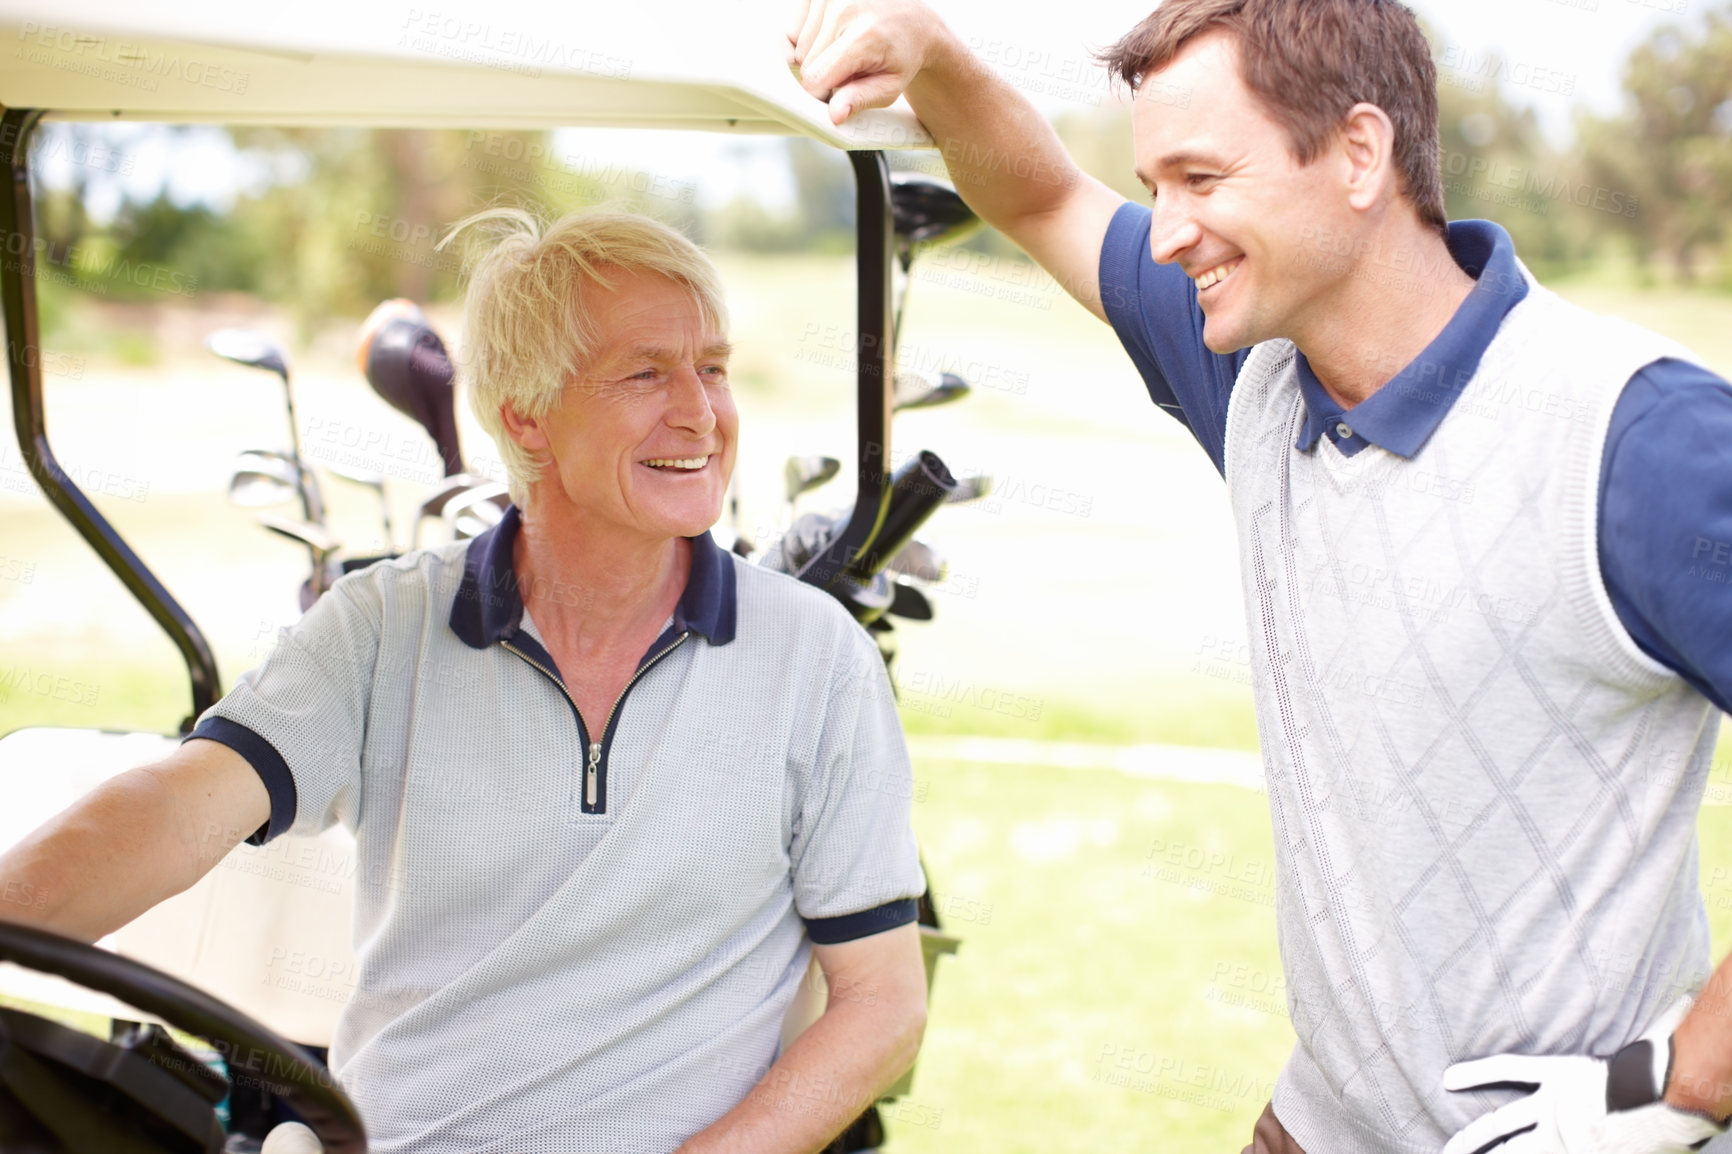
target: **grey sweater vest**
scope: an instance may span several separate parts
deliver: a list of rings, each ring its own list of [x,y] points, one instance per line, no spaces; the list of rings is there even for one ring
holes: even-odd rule
[[[1278,933],[1297,1044],[1273,1094],[1276,1113],[1301,1146],[1317,1154],[1434,1153],[1460,1127],[1514,1093],[1448,1094],[1440,1083],[1448,1063],[1503,1052],[1609,1055],[1707,976],[1709,930],[1698,886],[1695,822],[1717,728],[1707,700],[1639,650],[1617,620],[1600,576],[1596,542],[1597,479],[1612,406],[1630,374],[1660,357],[1689,355],[1636,326],[1590,314],[1531,284],[1434,434],[1411,460],[1372,446],[1348,459],[1325,437],[1308,453],[1294,449],[1303,413],[1291,342],[1257,345],[1239,375],[1228,413],[1226,476],[1238,528],[1260,734],[1276,848]],[[1385,388],[1425,388],[1397,379]]]

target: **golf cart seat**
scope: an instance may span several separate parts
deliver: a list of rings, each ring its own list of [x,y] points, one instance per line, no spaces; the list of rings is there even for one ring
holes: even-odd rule
[[[242,843],[191,889],[164,902],[100,942],[114,952],[155,967],[209,992],[285,1037],[305,1045],[329,1047],[337,1015],[354,989],[357,972],[351,942],[355,847],[351,835],[339,825],[315,838],[283,836],[260,848]],[[166,756],[179,740],[156,734],[40,727],[19,730],[0,738],[0,790],[9,803],[0,810],[0,853],[108,778]],[[54,978],[0,965],[0,995],[125,1019],[147,1017],[108,997]],[[28,903],[32,895],[12,893],[6,900]]]

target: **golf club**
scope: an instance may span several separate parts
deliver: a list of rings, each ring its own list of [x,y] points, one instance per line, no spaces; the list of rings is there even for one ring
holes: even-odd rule
[[[798,497],[823,485],[835,477],[840,470],[841,464],[838,459],[826,456],[791,456],[785,461],[784,472],[786,499],[785,504],[787,520],[792,523],[795,504]]]
[[[213,332],[206,337],[206,347],[216,355],[232,362],[275,373],[282,381],[291,437],[291,456],[297,472],[297,490],[301,497],[304,517],[311,522],[322,523],[323,513],[310,493],[295,413],[288,358],[281,346],[265,335],[253,330],[238,328],[224,328]]]
[[[336,465],[327,465],[330,472],[354,484],[376,490],[380,505],[380,513],[383,529],[383,544],[385,549],[390,550],[394,548],[394,536],[383,475],[352,470]]]
[[[929,378],[917,372],[903,370],[895,373],[893,380],[893,412],[933,407],[953,402],[967,396],[972,389],[967,381],[956,374],[947,371],[942,373],[939,382],[935,383]]]
[[[452,541],[468,539],[478,536],[500,522],[510,501],[507,485],[495,482],[489,482],[468,489],[456,495],[444,505],[441,516],[446,528],[446,539]]]
[[[244,507],[259,507],[277,504],[298,497],[299,471],[285,453],[269,450],[247,450],[236,458],[229,484],[228,495],[231,503]]]
[[[892,326],[892,350],[897,346],[916,246],[947,236],[961,236],[982,223],[948,181],[917,172],[903,171],[891,173],[891,196],[898,271]]]
[[[417,421],[434,441],[441,457],[446,477],[463,473],[454,409],[454,370],[443,342],[418,306],[408,300],[399,298],[380,303],[363,323],[356,360],[371,388],[392,407]]]
[[[256,521],[269,531],[304,545],[312,557],[312,573],[302,589],[301,600],[303,612],[328,589],[335,578],[330,560],[342,546],[328,530],[320,525],[261,513]]]

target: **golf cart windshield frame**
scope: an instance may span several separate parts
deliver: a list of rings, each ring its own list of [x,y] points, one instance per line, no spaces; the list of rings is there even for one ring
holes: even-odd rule
[[[0,156],[7,156],[9,173],[0,190],[0,225],[7,233],[6,260],[0,263],[0,308],[4,317],[15,429],[24,463],[53,505],[82,536],[165,631],[183,655],[191,682],[192,714],[181,723],[181,732],[190,732],[193,721],[221,696],[217,669],[210,645],[193,619],[59,465],[47,436],[41,369],[41,348],[35,286],[35,229],[28,160],[29,141],[43,114],[38,110],[6,109],[0,117]]]
[[[41,371],[42,362],[35,285],[35,223],[29,180],[29,142],[46,109],[4,109],[0,119],[0,156],[9,161],[9,178],[0,191],[0,227],[6,231],[5,260],[0,262],[0,303],[8,339],[6,353],[15,428],[25,464],[56,509],[84,538],[172,640],[184,658],[191,682],[192,712],[179,726],[183,735],[222,692],[213,651],[198,625],[106,518],[58,464],[47,435]],[[889,471],[893,368],[890,337],[892,267],[895,251],[889,166],[880,150],[856,150],[848,153],[855,179],[857,200],[856,502],[850,517],[838,536],[799,572],[800,579],[831,591],[854,579],[845,572],[853,561],[874,556],[873,545],[883,527],[890,498]]]

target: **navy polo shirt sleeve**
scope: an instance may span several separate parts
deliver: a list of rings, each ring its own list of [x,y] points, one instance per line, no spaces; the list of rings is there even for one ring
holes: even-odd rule
[[[1103,307],[1114,330],[1141,375],[1154,403],[1186,425],[1223,475],[1226,421],[1231,389],[1250,350],[1221,354],[1211,352],[1203,342],[1204,316],[1197,302],[1194,283],[1177,264],[1156,264],[1150,251],[1151,209],[1128,201],[1117,210],[1103,242],[1099,270]]]
[[[917,899],[926,889],[910,818],[914,787],[911,768],[888,676],[872,639],[837,607],[839,643],[822,697],[822,715],[807,765],[797,766],[795,807],[789,856],[795,906],[813,943],[832,944],[856,939],[915,922]]]
[[[245,673],[223,699],[206,711],[189,737],[215,740],[239,752],[259,774],[272,800],[269,823],[247,839],[259,845],[287,831],[311,837],[340,819],[353,826],[360,792],[360,770],[367,704],[377,655],[380,626],[376,590],[360,575],[338,582],[293,626],[281,631],[275,648],[260,666]]]
[[[1723,711],[1732,712],[1732,541],[1732,386],[1710,371],[1682,361],[1665,358],[1633,376],[1617,401],[1608,431],[1600,481],[1599,558],[1608,594],[1622,624],[1645,653],[1679,674]]]

